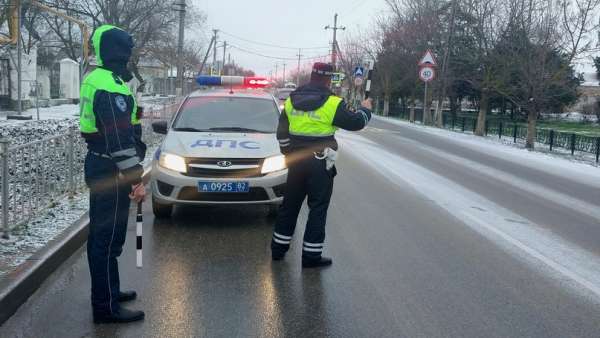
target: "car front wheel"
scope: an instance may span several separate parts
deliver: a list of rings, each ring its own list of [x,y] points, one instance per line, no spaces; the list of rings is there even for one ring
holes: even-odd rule
[[[173,204],[163,204],[159,202],[153,197],[152,198],[152,206],[153,212],[156,218],[167,218],[171,216],[173,208]]]

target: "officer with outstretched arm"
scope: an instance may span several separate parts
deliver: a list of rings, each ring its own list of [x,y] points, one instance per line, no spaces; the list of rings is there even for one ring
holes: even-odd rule
[[[273,260],[282,260],[290,246],[301,207],[306,197],[310,209],[303,242],[302,267],[307,268],[327,266],[332,264],[332,259],[322,256],[324,246],[326,218],[333,187],[333,180],[337,173],[335,165],[338,145],[334,136],[338,128],[353,131],[362,130],[371,119],[372,104],[370,99],[364,100],[356,112],[350,112],[342,99],[334,95],[329,88],[334,70],[332,65],[324,63],[314,63],[309,83],[296,89],[285,102],[284,111],[280,117],[277,133],[281,151],[285,155],[289,170],[286,191],[276,222],[271,245]]]
[[[137,202],[144,200],[145,190],[142,181],[143,168],[141,162],[145,155],[146,147],[141,140],[140,110],[127,84],[133,77],[127,68],[134,44],[131,35],[115,26],[104,25],[97,28],[92,37],[92,41],[98,67],[86,76],[81,88],[80,130],[89,150],[85,160],[85,180],[90,192],[89,231],[87,250],[91,281],[91,297],[94,323],[119,323],[136,321],[144,318],[144,312],[127,310],[120,303],[136,299],[136,291],[121,291],[117,258],[121,254],[126,235],[130,203],[131,199]]]

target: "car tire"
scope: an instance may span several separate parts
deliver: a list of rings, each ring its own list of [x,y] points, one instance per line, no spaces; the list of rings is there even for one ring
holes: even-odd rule
[[[173,208],[173,204],[163,204],[159,202],[153,197],[152,200],[152,205],[153,213],[156,218],[167,218],[171,216]]]
[[[279,211],[280,205],[276,204],[269,204],[268,207],[268,211],[267,216],[273,218],[277,216]]]

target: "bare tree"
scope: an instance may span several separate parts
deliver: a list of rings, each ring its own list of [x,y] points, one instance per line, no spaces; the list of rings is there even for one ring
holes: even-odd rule
[[[112,24],[121,28],[133,35],[136,45],[131,58],[131,68],[137,79],[143,84],[144,80],[137,68],[143,56],[150,54],[150,49],[157,45],[161,45],[160,41],[174,41],[174,28],[178,22],[171,1],[155,0],[52,0],[47,2],[49,6],[65,11],[70,15],[80,18],[89,23],[91,27],[95,28],[103,24]],[[75,34],[72,30],[72,26],[54,18],[48,21],[54,32],[65,45],[70,57],[75,57],[74,51],[79,48]],[[187,10],[195,20],[188,20],[189,27],[203,25],[204,17],[193,5],[188,5]]]

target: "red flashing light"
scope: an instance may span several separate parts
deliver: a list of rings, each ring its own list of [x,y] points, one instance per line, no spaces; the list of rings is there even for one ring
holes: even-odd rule
[[[267,78],[261,77],[245,77],[244,80],[244,87],[255,88],[263,88],[267,87],[270,83]]]

